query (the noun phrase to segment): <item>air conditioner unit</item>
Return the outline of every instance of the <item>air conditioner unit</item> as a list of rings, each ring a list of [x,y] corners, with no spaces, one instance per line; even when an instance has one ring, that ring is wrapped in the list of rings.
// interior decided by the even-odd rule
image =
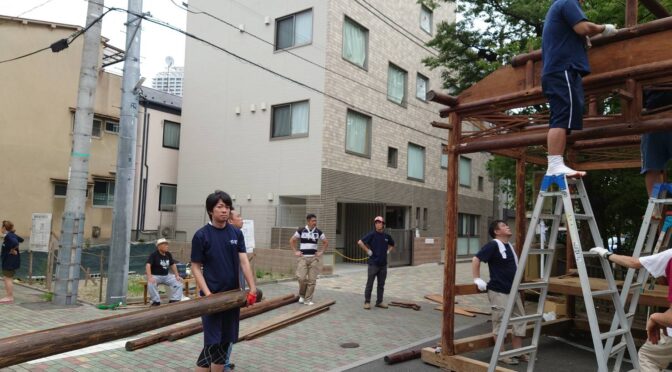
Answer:
[[[160,232],[162,237],[165,238],[174,238],[175,234],[175,228],[171,226],[166,226],[162,228]]]

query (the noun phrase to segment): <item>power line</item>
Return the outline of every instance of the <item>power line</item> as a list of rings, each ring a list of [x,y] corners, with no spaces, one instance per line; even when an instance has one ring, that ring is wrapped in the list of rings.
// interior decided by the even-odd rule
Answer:
[[[443,141],[445,138],[426,132],[381,115],[359,107],[341,98],[332,95],[312,86],[277,72],[265,66],[237,54],[227,49],[186,31],[181,29],[166,22],[145,14],[137,14],[124,9],[111,7],[107,9],[126,12],[142,18],[149,22],[171,29],[188,37],[201,42],[225,53],[234,58],[251,65],[290,82],[342,103],[363,113],[394,123],[398,125],[425,135],[439,139]]]
[[[31,8],[22,12],[17,15],[13,17],[11,17],[11,20],[13,20],[20,18],[20,17],[49,3],[54,0],[48,0]],[[5,20],[7,21],[0,22],[0,24],[6,23],[10,21],[10,20]]]
[[[435,56],[438,56],[438,52],[430,49],[426,46],[422,40],[409,31],[379,10],[365,0],[362,0],[373,9],[377,12],[374,12],[369,8],[365,6],[358,0],[353,0],[363,8],[380,20],[389,26],[403,36],[412,42],[425,50]],[[406,32],[406,34],[398,29],[390,24],[387,20],[388,20],[392,23]],[[385,19],[380,16],[381,14]],[[410,37],[413,36],[414,38]],[[380,13],[380,15],[377,14]],[[420,42],[417,41],[420,40]]]
[[[66,38],[58,40],[50,45],[48,46],[20,56],[0,61],[0,64],[6,63],[22,59],[39,53],[48,49],[50,49],[55,53],[60,51],[66,48],[75,40],[80,36],[86,32],[95,24],[101,20],[107,14],[111,11],[111,8],[98,17],[90,24],[81,30],[75,32]]]
[[[354,83],[376,92],[384,95],[389,98],[388,93],[377,89],[351,77],[335,70],[329,68],[302,56],[288,49],[282,49],[282,51],[324,70],[330,72]],[[273,47],[276,45],[272,42],[268,41],[246,30],[242,30],[233,24],[210,13],[199,9],[197,10],[191,10],[186,7],[179,6],[174,0],[170,1],[179,8],[193,14],[202,14],[210,17],[232,28],[237,32],[245,33],[256,39]],[[427,112],[429,113],[436,114],[436,112],[421,106],[414,104],[407,100],[408,105]],[[387,83],[378,79],[377,79],[376,80],[382,83]]]

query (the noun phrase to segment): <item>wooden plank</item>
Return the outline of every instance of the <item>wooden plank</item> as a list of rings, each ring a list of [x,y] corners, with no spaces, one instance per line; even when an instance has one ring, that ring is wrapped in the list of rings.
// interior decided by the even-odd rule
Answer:
[[[549,281],[549,292],[569,295],[574,296],[583,296],[583,294],[579,280],[577,277],[562,278],[556,277],[552,277]],[[652,306],[669,307],[669,302],[667,299],[667,291],[668,286],[660,285],[656,285],[655,290],[645,290],[640,296],[638,304],[643,305]],[[596,290],[607,289],[607,285],[605,279],[595,278],[589,278],[592,290]],[[621,281],[616,281],[617,286],[620,288],[623,282]]]
[[[449,356],[436,351],[433,347],[422,348],[421,357],[424,362],[439,367],[444,370],[459,372],[486,372],[488,369],[488,363],[483,362],[462,356],[457,355]],[[516,372],[513,370],[497,366],[495,371],[500,372]]]
[[[239,340],[244,340],[253,338],[265,333],[278,329],[310,316],[315,315],[315,313],[327,308],[336,302],[332,300],[330,301],[324,301],[311,306],[304,306],[284,314],[279,315],[246,330],[239,335]]]
[[[490,333],[455,340],[455,354],[461,354],[492,347],[494,347],[495,341],[492,334]],[[565,335],[569,330],[572,323],[572,319],[560,319],[542,323],[541,333],[549,335]],[[526,328],[526,338],[531,337],[534,329],[534,325],[528,325]],[[511,330],[508,330],[507,337],[510,338]]]
[[[443,296],[439,294],[428,294],[423,297],[431,301],[441,304],[443,303]]]
[[[454,306],[454,314],[463,315],[463,316],[472,317],[476,317],[476,315],[463,309],[458,306]],[[435,306],[434,310],[441,311],[443,312],[443,305],[440,305],[436,307]]]

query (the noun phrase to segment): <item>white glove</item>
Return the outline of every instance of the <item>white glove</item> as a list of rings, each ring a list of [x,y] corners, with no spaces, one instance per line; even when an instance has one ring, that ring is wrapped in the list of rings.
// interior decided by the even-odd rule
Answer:
[[[487,285],[485,281],[484,282],[481,278],[478,278],[474,279],[474,284],[476,284],[480,292],[481,291],[486,291],[487,289]]]
[[[612,24],[604,24],[605,28],[603,32],[600,34],[604,37],[608,37],[616,34],[617,32],[616,26]]]
[[[370,250],[367,250],[367,254],[368,256],[372,256],[373,253],[372,250],[368,249]]]
[[[608,257],[613,253],[608,250],[608,249],[600,247],[594,247],[589,250],[590,253],[596,254],[603,258],[608,259]]]

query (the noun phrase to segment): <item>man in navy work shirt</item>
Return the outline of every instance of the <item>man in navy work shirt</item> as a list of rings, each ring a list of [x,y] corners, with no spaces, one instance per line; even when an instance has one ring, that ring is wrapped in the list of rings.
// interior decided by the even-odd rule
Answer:
[[[232,205],[231,197],[225,192],[217,190],[206,198],[206,210],[211,221],[195,233],[192,242],[191,262],[192,272],[204,296],[241,288],[238,276],[239,268],[243,271],[245,278],[249,284],[248,305],[252,305],[256,300],[256,289],[246,252],[245,242],[241,231],[228,223],[229,216]],[[197,371],[224,371],[225,365],[230,344],[238,341],[240,308],[230,310],[202,317],[204,340],[204,347],[197,361]]]
[[[328,247],[328,242],[322,231],[317,228],[317,219],[315,214],[310,213],[306,217],[306,226],[298,229],[290,239],[290,246],[297,257],[299,257],[296,273],[299,283],[299,303],[310,306],[314,304],[312,300],[317,278],[319,271],[320,258]],[[318,249],[318,240],[323,242],[322,249]],[[296,240],[300,241],[299,249],[296,248]]]
[[[493,337],[496,340],[509,297],[513,281],[518,265],[518,259],[509,240],[512,234],[508,225],[503,220],[494,220],[489,227],[489,235],[494,239],[484,245],[472,260],[472,273],[475,283],[480,291],[487,291],[492,310]],[[522,347],[522,341],[526,332],[526,324],[522,322],[513,323],[513,334],[512,343],[514,349]],[[523,316],[525,314],[522,302],[518,293],[513,293],[516,297],[513,312],[513,317]],[[480,262],[488,263],[490,281],[486,284],[480,277]],[[502,358],[502,362],[512,365],[519,364],[519,359],[528,362],[528,355],[521,355],[520,357]]]
[[[364,309],[369,310],[371,307],[370,302],[374,279],[377,280],[377,298],[375,306],[380,308],[387,309],[388,305],[383,302],[384,287],[387,274],[387,257],[395,245],[394,241],[390,235],[384,232],[385,223],[383,217],[377,216],[374,220],[375,229],[364,236],[358,243],[359,247],[366,252],[369,257],[368,262],[368,276],[365,291],[365,300]]]
[[[582,123],[584,104],[584,95],[582,83],[582,77],[590,73],[590,68],[586,48],[587,38],[600,33],[604,36],[610,36],[616,33],[616,27],[610,24],[598,25],[588,21],[581,7],[585,0],[555,0],[547,12],[544,24],[542,38],[542,89],[549,102],[550,108],[549,132],[547,137],[548,155],[548,164],[547,175],[560,174],[571,176],[584,176],[585,172],[573,170],[564,164],[564,155],[567,134],[574,130],[582,130]]]

